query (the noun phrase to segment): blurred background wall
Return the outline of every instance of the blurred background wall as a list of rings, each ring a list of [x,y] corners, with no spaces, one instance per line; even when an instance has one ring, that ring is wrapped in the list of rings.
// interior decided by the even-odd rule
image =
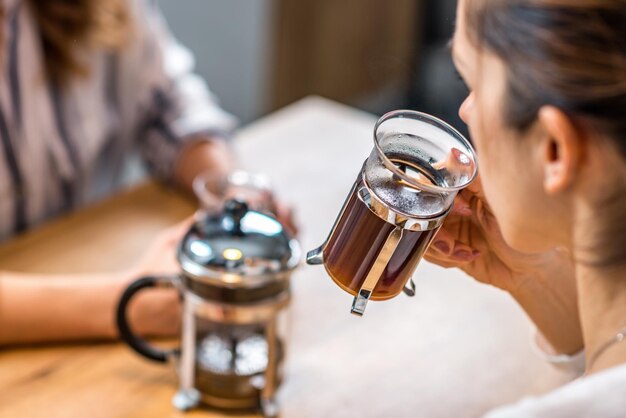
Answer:
[[[175,35],[196,54],[197,72],[205,77],[225,108],[233,113],[246,123],[309,94],[318,94],[378,114],[395,108],[408,107],[439,115],[464,130],[456,114],[465,90],[453,71],[447,45],[453,31],[456,0],[158,0]]]
[[[235,114],[244,122],[248,122],[267,112],[268,108],[270,67],[272,66],[271,58],[273,54],[274,0],[157,0],[176,38],[195,53],[197,72],[207,80],[212,90],[217,94],[223,107]]]

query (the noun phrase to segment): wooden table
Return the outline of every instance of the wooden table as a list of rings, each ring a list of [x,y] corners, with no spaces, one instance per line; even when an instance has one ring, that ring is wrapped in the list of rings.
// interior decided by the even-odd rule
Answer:
[[[349,315],[351,297],[338,289],[320,267],[302,266],[293,276],[294,299],[286,381],[280,393],[283,417],[475,417],[498,405],[551,389],[566,379],[531,352],[529,321],[505,293],[476,283],[459,272],[422,263],[416,273],[417,297],[400,296],[389,302],[371,303],[364,319]],[[0,351],[0,418],[66,417],[216,417],[218,413],[203,411],[181,414],[170,406],[176,380],[173,369],[144,361],[118,343],[11,349]],[[302,228],[302,245],[308,250],[324,240],[361,164],[371,149],[371,132],[376,117],[318,98],[308,98],[257,122],[242,130],[236,144],[244,166],[271,174],[279,195],[295,205]],[[191,214],[194,205],[179,195],[150,182],[120,194],[107,201],[50,224],[0,247],[0,269],[55,273],[118,269],[129,264],[161,229]]]

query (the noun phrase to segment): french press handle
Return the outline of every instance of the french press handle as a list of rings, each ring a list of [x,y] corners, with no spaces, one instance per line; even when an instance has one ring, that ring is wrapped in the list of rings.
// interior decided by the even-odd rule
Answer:
[[[128,286],[123,293],[118,304],[116,314],[116,324],[122,341],[139,354],[147,358],[156,362],[165,363],[170,359],[179,355],[180,349],[175,349],[165,350],[157,348],[151,345],[145,340],[133,332],[127,317],[127,309],[130,302],[139,291],[150,288],[170,288],[175,287],[175,282],[179,279],[176,277],[164,277],[146,276],[136,280]]]

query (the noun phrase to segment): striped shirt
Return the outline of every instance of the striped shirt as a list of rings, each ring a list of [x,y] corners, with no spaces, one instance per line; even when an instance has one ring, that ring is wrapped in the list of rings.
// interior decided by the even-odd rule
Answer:
[[[0,0],[5,6],[0,66],[0,240],[106,195],[119,187],[132,155],[141,155],[151,173],[164,180],[171,177],[174,161],[185,141],[201,134],[205,137],[224,137],[236,127],[234,118],[220,109],[203,80],[193,73],[193,56],[174,40],[159,12],[150,0],[128,0],[134,20],[133,41],[119,52],[91,51],[86,58],[90,69],[89,77],[76,80],[61,90],[45,81],[42,47],[37,28],[28,6],[24,0]]]

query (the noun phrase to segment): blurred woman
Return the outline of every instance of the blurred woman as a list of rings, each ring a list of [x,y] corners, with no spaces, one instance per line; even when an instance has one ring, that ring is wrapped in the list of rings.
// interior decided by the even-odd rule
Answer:
[[[123,183],[128,160],[137,148],[153,175],[170,184],[190,189],[193,177],[208,169],[225,176],[233,167],[232,156],[225,141],[235,126],[234,119],[219,108],[204,82],[192,73],[193,61],[191,54],[173,39],[153,2],[145,0],[0,0],[0,64],[0,239],[4,239],[109,194]],[[72,277],[36,276],[0,271],[0,344],[87,338],[114,338],[113,310],[122,290],[134,276],[152,272],[168,272],[175,268],[173,247],[182,231],[181,227],[164,233],[139,263],[121,272]],[[134,311],[136,327],[145,334],[170,334],[176,329],[176,294],[165,292],[141,299]]]
[[[459,267],[478,280],[509,292],[538,327],[538,342],[550,360],[564,367],[587,369],[585,377],[544,396],[493,412],[488,417],[623,417],[626,410],[626,196],[626,2],[622,0],[460,0],[452,51],[456,66],[471,91],[459,112],[469,127],[481,163],[481,179],[460,195],[454,214],[447,221],[427,256],[430,260],[447,267]]]

